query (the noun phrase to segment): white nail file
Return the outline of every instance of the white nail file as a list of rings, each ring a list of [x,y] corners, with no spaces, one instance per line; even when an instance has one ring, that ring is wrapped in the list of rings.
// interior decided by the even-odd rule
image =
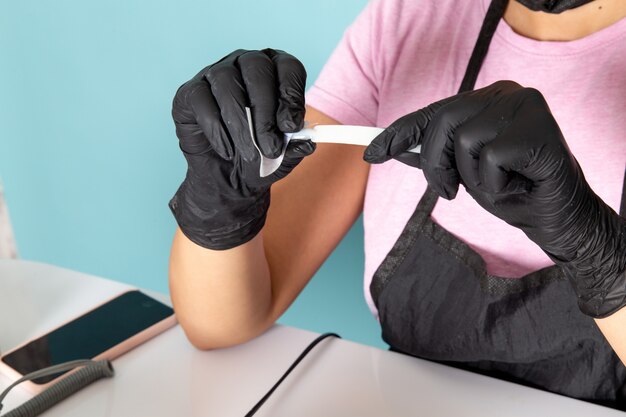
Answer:
[[[385,129],[374,127],[357,126],[345,125],[319,125],[309,128],[305,128],[297,132],[285,134],[285,141],[281,155],[277,158],[273,159],[269,158],[263,156],[256,142],[256,138],[254,132],[253,122],[250,108],[246,107],[246,111],[250,132],[254,146],[257,150],[261,159],[260,170],[260,177],[266,177],[276,171],[282,163],[287,145],[290,140],[310,140],[316,143],[331,143],[355,145],[368,146],[376,136],[377,136]],[[420,153],[421,144],[414,148],[408,152]]]

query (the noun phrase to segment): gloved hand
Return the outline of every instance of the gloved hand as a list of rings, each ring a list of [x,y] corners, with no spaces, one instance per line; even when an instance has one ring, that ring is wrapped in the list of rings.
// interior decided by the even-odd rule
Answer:
[[[304,98],[306,72],[300,61],[283,51],[266,49],[261,51],[238,50],[202,70],[193,78],[179,88],[174,98],[172,112],[180,147],[188,163],[187,175],[169,205],[182,231],[190,240],[203,247],[216,250],[229,249],[251,240],[263,227],[270,202],[270,186],[288,174],[305,157],[315,151],[315,144],[310,141],[290,141],[280,168],[270,176],[261,178],[259,174],[260,158],[253,144],[245,111],[246,106],[251,108],[256,139],[263,156],[274,158],[280,156],[284,143],[284,133],[297,131],[303,128],[305,111]]]
[[[595,194],[586,181],[543,97],[537,90],[522,87],[512,81],[500,81],[487,87],[448,98],[397,120],[366,149],[364,159],[374,164],[394,158],[422,169],[430,187],[446,200],[454,198],[461,182],[471,196],[486,210],[521,230],[564,270],[579,295],[579,307],[585,314],[595,317],[608,316],[626,304],[626,220],[620,217]],[[420,155],[405,152],[419,143],[423,146]]]

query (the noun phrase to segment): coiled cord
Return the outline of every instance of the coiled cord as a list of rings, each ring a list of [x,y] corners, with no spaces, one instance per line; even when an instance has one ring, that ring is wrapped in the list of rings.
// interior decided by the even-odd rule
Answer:
[[[43,369],[24,376],[7,388],[0,396],[0,411],[2,407],[2,401],[13,387],[25,381],[39,378],[70,370],[79,367],[83,368],[69,375],[18,407],[17,407],[1,417],[34,417],[39,415],[61,401],[94,382],[105,377],[109,378],[114,375],[114,370],[110,361],[106,360],[99,361],[85,360],[77,360]]]

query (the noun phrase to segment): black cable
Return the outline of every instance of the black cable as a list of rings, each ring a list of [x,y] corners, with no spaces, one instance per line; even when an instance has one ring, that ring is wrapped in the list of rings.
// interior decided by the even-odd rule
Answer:
[[[334,337],[341,338],[340,336],[334,333],[324,333],[318,337],[307,346],[299,356],[291,365],[288,369],[274,385],[254,406],[244,417],[250,417],[254,415],[284,380],[295,368],[306,356],[313,348],[323,340],[329,337]]]

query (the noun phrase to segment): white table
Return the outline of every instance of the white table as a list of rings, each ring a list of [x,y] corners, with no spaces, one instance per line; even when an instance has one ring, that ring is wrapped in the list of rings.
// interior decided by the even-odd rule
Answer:
[[[303,361],[259,411],[257,416],[342,416],[442,416],[490,416],[551,417],[565,415],[569,417],[622,416],[621,412],[398,354],[342,340],[330,339],[323,342]],[[233,348],[204,352],[196,350],[188,343],[179,325],[114,361],[116,376],[112,379],[99,381],[45,413],[46,417],[163,416],[243,416],[274,383],[316,334],[298,329],[276,325],[263,335],[246,344]],[[123,284],[43,264],[21,261],[0,261],[0,349],[4,351],[129,288]],[[4,412],[29,398],[28,391],[19,388],[10,394]],[[10,383],[5,377],[0,376],[0,390]]]

